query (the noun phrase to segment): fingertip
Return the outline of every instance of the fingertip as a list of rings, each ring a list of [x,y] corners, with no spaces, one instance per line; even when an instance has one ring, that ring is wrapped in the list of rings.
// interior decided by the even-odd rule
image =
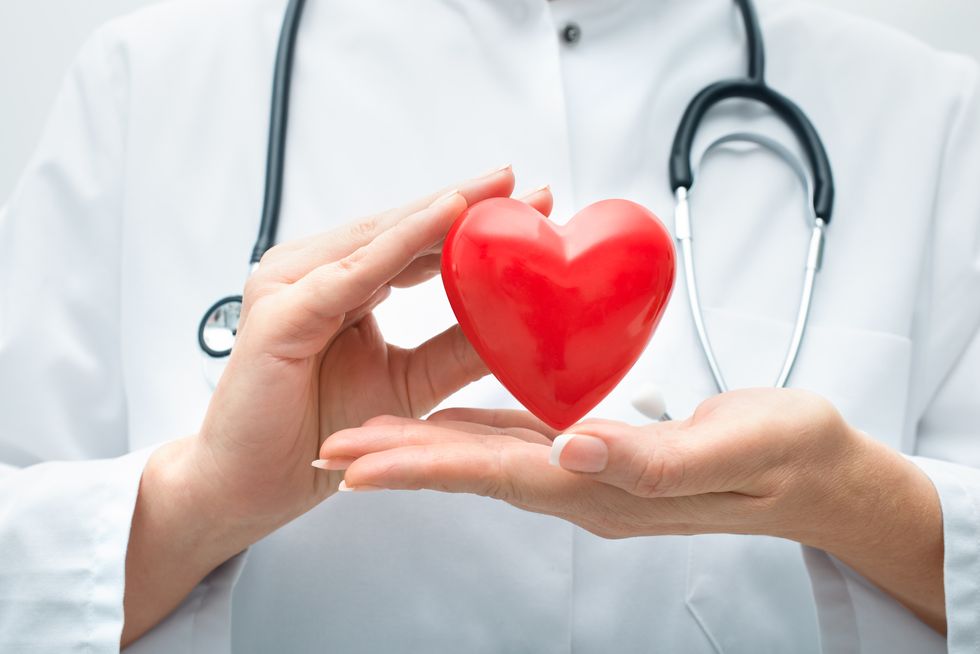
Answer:
[[[357,459],[350,457],[337,457],[333,458],[316,460],[311,463],[312,467],[326,471],[342,471],[347,469]]]
[[[553,209],[554,201],[553,194],[549,185],[545,185],[522,197],[521,200],[534,208],[545,216],[550,216]]]
[[[467,206],[467,199],[457,187],[440,196],[429,205],[428,209],[438,209],[452,212],[459,213]]]
[[[488,174],[475,178],[465,185],[461,192],[464,196],[468,205],[494,197],[510,197],[515,187],[516,181],[512,166],[508,164]]]
[[[447,408],[432,413],[425,418],[426,421],[437,422],[465,422],[466,410],[457,408]]]
[[[549,456],[549,464],[556,467],[560,467],[560,461],[561,455],[565,448],[574,436],[574,434],[566,434],[568,433],[557,436],[553,441]]]
[[[374,460],[379,456],[376,454],[370,453],[356,459],[344,472],[344,483],[349,489],[354,490],[362,488],[369,489],[374,489],[387,487],[384,478],[384,474],[378,470]]]
[[[591,473],[600,473],[606,469],[609,459],[609,451],[605,441],[598,437],[577,433],[570,434],[566,433],[554,438],[549,459],[550,464],[572,472]]]

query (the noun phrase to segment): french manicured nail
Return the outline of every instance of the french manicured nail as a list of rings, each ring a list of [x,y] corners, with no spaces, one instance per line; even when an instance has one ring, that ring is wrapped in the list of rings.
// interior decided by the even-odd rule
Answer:
[[[312,462],[312,466],[323,470],[336,471],[346,470],[356,459],[350,458],[339,457],[337,458],[319,459]]]
[[[513,166],[509,163],[504,165],[487,172],[477,177],[479,179],[485,178],[499,173],[509,169]]]
[[[554,439],[550,455],[550,464],[570,471],[588,473],[597,473],[603,471],[608,463],[608,449],[604,441],[596,437],[579,434],[563,434]]]
[[[431,208],[446,202],[455,196],[460,194],[458,189],[454,189],[440,196],[432,202],[429,206]]]
[[[338,492],[368,492],[385,490],[381,487],[368,485],[363,485],[351,487],[347,485],[345,481],[341,481],[338,487]]]
[[[536,195],[550,190],[550,184],[545,184],[528,193],[523,196],[524,199],[530,198]]]

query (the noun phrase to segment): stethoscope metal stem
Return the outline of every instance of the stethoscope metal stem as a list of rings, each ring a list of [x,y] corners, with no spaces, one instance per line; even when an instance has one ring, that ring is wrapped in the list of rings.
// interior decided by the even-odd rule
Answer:
[[[687,292],[691,314],[702,350],[719,394],[727,392],[728,388],[710,343],[704,320],[697,283],[693,252],[693,243],[688,189],[680,186],[675,193],[675,237],[680,247]]]
[[[780,374],[776,381],[775,386],[779,389],[785,387],[796,364],[809,320],[809,315],[812,304],[816,276],[821,267],[825,240],[825,233],[826,225],[823,220],[818,218],[812,229],[803,285],[800,302],[791,342]]]
[[[675,235],[681,255],[689,308],[701,349],[718,393],[728,392],[728,387],[712,347],[705,322],[696,273],[693,248],[692,212],[688,187],[679,187],[675,192]],[[826,223],[822,218],[811,215],[812,226],[799,305],[789,346],[775,384],[778,389],[787,385],[797,362],[809,320],[817,274],[821,269],[825,245]],[[705,154],[722,145],[735,142],[750,142],[770,150],[786,161],[798,175],[806,191],[806,198],[811,197],[812,188],[801,163],[792,157],[789,151],[768,137],[752,134],[740,133],[722,137],[709,146]]]

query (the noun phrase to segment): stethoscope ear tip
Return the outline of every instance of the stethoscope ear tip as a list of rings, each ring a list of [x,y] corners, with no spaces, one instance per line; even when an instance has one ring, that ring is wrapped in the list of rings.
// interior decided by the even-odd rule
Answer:
[[[631,402],[632,406],[639,412],[649,419],[657,421],[670,420],[666,410],[666,399],[660,387],[652,383],[647,382],[641,385],[633,395]]]

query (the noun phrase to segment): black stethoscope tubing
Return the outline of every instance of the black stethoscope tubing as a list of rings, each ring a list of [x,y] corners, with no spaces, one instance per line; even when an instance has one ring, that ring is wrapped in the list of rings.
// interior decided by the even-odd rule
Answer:
[[[702,90],[691,102],[684,113],[673,142],[669,164],[670,186],[675,193],[680,189],[690,190],[694,182],[691,152],[699,127],[708,111],[723,101],[733,99],[751,100],[764,104],[777,114],[798,138],[813,175],[813,208],[816,217],[828,225],[832,215],[835,191],[832,170],[826,150],[815,128],[802,110],[785,96],[769,87],[765,80],[765,54],[763,35],[753,0],[733,0],[741,14],[746,32],[748,60],[748,72],[745,78],[717,82]],[[250,258],[250,266],[253,270],[266,251],[275,244],[282,204],[288,127],[290,92],[298,33],[306,0],[289,0],[283,19],[275,62],[266,161],[264,193],[260,225]],[[215,312],[230,303],[241,303],[242,297],[238,295],[224,298],[210,307],[198,326],[198,342],[203,352],[214,358],[229,356],[231,349],[217,350],[209,347],[205,337],[205,328]]]
[[[306,0],[290,0],[285,13],[276,56],[269,127],[263,206],[259,231],[251,255],[250,264],[257,264],[265,252],[275,244],[282,202],[289,114],[290,92],[298,33]]]
[[[694,177],[691,154],[694,141],[703,119],[709,110],[724,101],[732,99],[751,100],[764,104],[779,116],[798,138],[813,175],[813,207],[816,217],[829,224],[832,217],[835,189],[831,165],[824,145],[816,129],[806,115],[795,103],[769,86],[765,80],[765,57],[764,42],[758,16],[752,0],[734,0],[742,16],[747,38],[748,73],[746,78],[716,82],[703,89],[689,104],[680,122],[672,147],[669,164],[670,188],[676,193],[681,188],[689,190],[693,185]]]
[[[306,0],[290,0],[285,12],[278,43],[275,62],[268,134],[263,201],[259,230],[249,260],[250,270],[254,270],[263,256],[275,243],[282,206],[289,113],[290,93],[298,33]],[[209,321],[223,309],[236,305],[240,306],[243,300],[242,295],[232,295],[223,298],[212,304],[204,314],[198,326],[197,338],[200,349],[209,356],[216,359],[229,356],[232,348],[215,349],[208,344],[206,336]],[[232,330],[233,338],[238,330]]]

